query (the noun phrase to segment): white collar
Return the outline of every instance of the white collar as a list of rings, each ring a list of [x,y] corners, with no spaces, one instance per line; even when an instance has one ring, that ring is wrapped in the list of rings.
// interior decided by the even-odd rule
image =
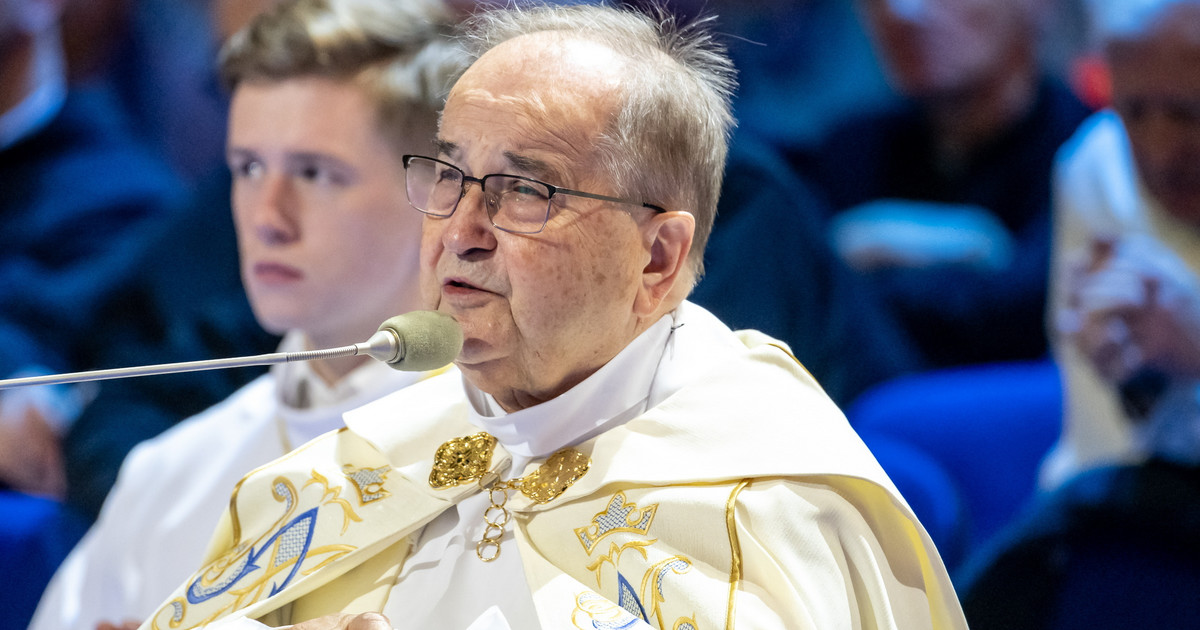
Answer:
[[[468,400],[468,421],[495,437],[513,457],[513,473],[520,473],[531,460],[543,458],[565,446],[578,443],[636,417],[677,391],[697,374],[713,365],[710,357],[702,356],[731,338],[728,329],[701,307],[685,302],[637,337],[606,365],[565,393],[544,403],[512,413],[505,413],[494,398],[463,380]]]
[[[303,361],[275,364],[270,369],[275,381],[276,399],[281,420],[286,424],[289,439],[292,445],[302,444],[325,432],[342,427],[341,414],[419,381],[425,374],[418,372],[398,371],[380,361],[371,360],[356,368],[335,383],[328,383],[314,371],[309,362]],[[302,351],[309,348],[307,336],[301,331],[293,330],[285,335],[279,347],[280,352]]]

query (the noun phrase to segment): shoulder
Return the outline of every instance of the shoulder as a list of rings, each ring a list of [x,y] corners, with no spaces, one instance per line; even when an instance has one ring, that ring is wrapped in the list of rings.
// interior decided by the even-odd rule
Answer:
[[[275,380],[268,372],[247,384],[223,401],[203,412],[185,420],[155,437],[141,443],[132,450],[122,468],[122,476],[126,476],[126,469],[133,471],[160,470],[188,454],[205,447],[220,443],[240,442],[251,439],[257,429],[274,418],[271,412],[275,404]]]
[[[1109,109],[1094,115],[1082,124],[1071,138],[1062,146],[1057,155],[1056,174],[1058,192],[1068,211],[1092,214],[1104,214],[1117,221],[1130,221],[1140,208],[1139,193],[1130,145],[1123,126],[1118,116]]]

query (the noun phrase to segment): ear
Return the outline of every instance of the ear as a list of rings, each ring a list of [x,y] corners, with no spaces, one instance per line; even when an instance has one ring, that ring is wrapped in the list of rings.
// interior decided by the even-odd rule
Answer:
[[[651,317],[666,311],[660,307],[673,296],[686,295],[687,291],[679,291],[680,287],[691,282],[691,271],[688,264],[688,255],[691,249],[695,227],[695,218],[690,212],[673,211],[658,214],[649,219],[642,227],[643,243],[649,255],[649,259],[642,272],[642,281],[634,306],[635,314],[644,317]]]

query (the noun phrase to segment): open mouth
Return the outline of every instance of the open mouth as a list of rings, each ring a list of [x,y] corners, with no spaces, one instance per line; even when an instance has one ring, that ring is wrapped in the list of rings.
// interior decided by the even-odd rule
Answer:
[[[445,280],[443,285],[444,289],[455,291],[486,291],[486,290],[463,279],[459,278],[450,278]]]

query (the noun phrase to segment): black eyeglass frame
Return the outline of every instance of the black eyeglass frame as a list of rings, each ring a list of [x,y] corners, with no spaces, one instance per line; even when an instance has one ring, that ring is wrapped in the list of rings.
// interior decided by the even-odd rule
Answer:
[[[507,232],[519,234],[536,234],[542,231],[549,219],[554,195],[561,194],[647,208],[663,214],[668,211],[658,205],[559,187],[528,177],[503,173],[492,173],[479,178],[466,175],[459,167],[440,159],[414,154],[402,155],[402,163],[406,173],[406,194],[408,189],[407,182],[407,175],[410,162],[414,159],[421,159],[443,165],[458,172],[461,178],[459,197],[449,212],[441,213],[418,208],[413,203],[413,207],[424,214],[440,218],[447,218],[453,215],[466,192],[466,186],[470,181],[479,184],[481,191],[486,192],[486,180],[493,177],[505,177],[535,183],[548,189],[546,213],[539,228],[533,231],[524,231],[508,229],[494,223],[494,213],[489,213],[489,219],[494,227]]]

